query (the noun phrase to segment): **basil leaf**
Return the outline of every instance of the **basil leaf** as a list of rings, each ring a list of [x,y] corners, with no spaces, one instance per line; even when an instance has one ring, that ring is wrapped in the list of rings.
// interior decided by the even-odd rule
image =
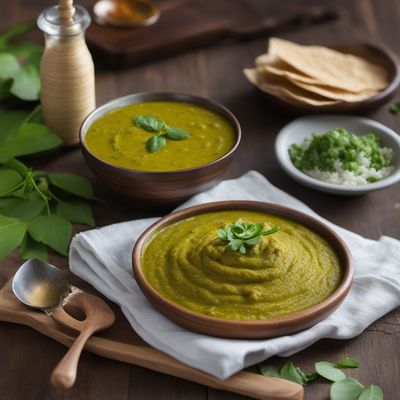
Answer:
[[[86,178],[79,176],[71,174],[65,173],[53,173],[47,175],[52,185],[74,195],[80,197],[87,199],[93,199],[93,192],[92,187],[90,183]]]
[[[37,67],[32,64],[26,64],[18,71],[14,77],[14,81],[11,87],[10,92],[14,95],[23,100],[30,101],[34,101],[39,99],[40,85],[40,80],[39,71]]]
[[[244,243],[242,242],[241,246],[239,247],[239,251],[241,254],[245,254],[246,252],[246,248]]]
[[[4,170],[0,170],[0,196],[3,196],[8,195],[21,184],[23,180],[19,173],[13,170],[9,169],[2,169]]]
[[[6,197],[4,198],[0,198],[0,210],[4,209],[4,208],[9,206],[9,205],[14,203],[15,199],[14,197]]]
[[[12,203],[2,209],[1,213],[8,217],[20,218],[19,219],[24,221],[29,220],[41,214],[45,207],[45,204],[41,197],[36,192],[32,192],[27,198],[14,198]]]
[[[280,375],[278,370],[276,367],[267,365],[264,365],[260,366],[260,373],[265,376],[278,377],[279,379]]]
[[[0,262],[19,245],[20,245],[24,237],[27,228],[26,223],[15,218],[10,218],[0,215]]]
[[[318,379],[319,376],[317,372],[309,372],[311,373],[306,373],[305,375],[306,383],[308,383],[317,379]]]
[[[358,398],[358,400],[383,400],[383,394],[382,389],[378,386],[372,385],[367,386],[369,387],[364,388],[361,394]]]
[[[15,136],[23,122],[29,114],[25,112],[19,111],[4,111],[0,113],[0,145],[4,144],[10,140]]]
[[[227,240],[227,234],[225,230],[223,229],[218,229],[217,232],[218,237],[223,240]]]
[[[250,239],[245,240],[245,243],[248,245],[252,246],[258,243],[262,240],[262,236],[261,235],[257,235],[259,236],[256,236]]]
[[[4,163],[4,166],[8,167],[13,170],[17,172],[21,175],[22,178],[25,178],[29,171],[28,167],[17,159],[11,159]]]
[[[400,113],[400,102],[395,102],[397,103],[392,104],[390,108],[390,112],[394,114]]]
[[[34,240],[44,243],[63,255],[67,255],[67,249],[72,233],[72,225],[64,218],[57,215],[41,215],[30,221],[28,225],[28,230]]]
[[[165,122],[154,117],[150,116],[139,115],[134,118],[134,120],[136,125],[141,128],[147,131],[152,132],[156,132],[160,130],[165,127]]]
[[[357,368],[359,365],[359,361],[354,359],[350,358],[347,357],[335,363],[334,366],[337,368]]]
[[[14,78],[20,70],[21,68],[19,63],[14,55],[4,52],[0,54],[0,80],[7,80],[11,78]]]
[[[280,370],[280,377],[303,385],[306,383],[305,376],[303,372],[298,368],[294,366],[293,362],[289,361],[285,365],[284,364]]]
[[[166,146],[166,141],[164,137],[158,136],[153,136],[147,140],[146,145],[147,150],[149,153],[153,153],[158,151],[160,150]]]
[[[1,82],[0,83],[0,101],[4,101],[7,100],[12,97],[11,96],[10,91],[13,81],[12,79],[8,79],[8,80]]]
[[[72,222],[80,223],[85,224],[91,226],[95,226],[95,222],[92,213],[91,208],[87,204],[80,202],[61,202],[57,207],[57,213],[68,220]]]
[[[62,144],[62,141],[45,126],[33,123],[26,123],[21,126],[14,138],[1,146],[0,147],[0,163],[4,163],[12,158],[25,155],[32,154],[56,148]]]
[[[333,363],[323,361],[315,363],[315,369],[318,374],[323,377],[329,380],[334,382],[339,381],[345,378],[346,377],[344,373],[340,370],[335,367]]]
[[[165,135],[168,139],[175,140],[182,140],[187,139],[190,135],[186,132],[178,128],[174,127],[168,127],[166,131]]]
[[[27,233],[25,236],[20,249],[20,256],[24,259],[31,259],[33,258],[42,260],[47,261],[48,257],[48,253],[46,245],[39,242],[33,240],[31,236]]]
[[[22,35],[32,29],[36,27],[36,23],[37,22],[33,21],[32,22],[22,23],[19,24],[14,26],[5,32],[0,35],[0,48],[6,45],[9,40],[14,37]]]
[[[34,66],[39,70],[41,58],[43,53],[42,47],[33,42],[25,41],[20,41],[18,42],[14,42],[9,44],[5,51],[15,56],[22,66],[23,65],[30,64]]]
[[[333,383],[330,389],[330,400],[350,400],[357,399],[363,390],[364,387],[356,380],[352,378],[346,378]]]
[[[229,249],[233,251],[238,251],[242,245],[242,240],[238,239],[232,239],[227,246],[228,248]]]

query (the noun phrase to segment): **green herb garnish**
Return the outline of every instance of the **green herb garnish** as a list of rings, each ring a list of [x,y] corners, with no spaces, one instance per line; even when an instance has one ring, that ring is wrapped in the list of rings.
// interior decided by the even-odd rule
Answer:
[[[0,101],[9,99],[13,95],[23,100],[33,101],[39,99],[40,85],[40,77],[39,75],[40,61],[43,51],[41,47],[34,43],[29,41],[17,41],[13,40],[22,35],[36,26],[34,22],[17,25],[0,35]]]
[[[259,370],[262,375],[282,378],[304,385],[321,377],[331,382],[330,393],[330,400],[347,400],[351,399],[358,400],[383,400],[383,393],[380,387],[374,385],[370,385],[366,387],[353,378],[349,378],[338,368],[356,368],[360,365],[358,361],[350,358],[346,358],[335,363],[323,361],[315,363],[315,372],[306,373],[296,366],[290,361],[285,364],[279,369],[273,366],[267,365],[260,365]]]
[[[91,185],[85,178],[71,174],[59,173],[47,173],[40,171],[34,171],[16,159],[12,159],[0,166],[0,238],[0,261],[4,258],[20,244],[20,254],[22,258],[32,258],[47,259],[47,246],[63,255],[67,255],[67,249],[72,233],[72,222],[95,226],[95,222],[88,201],[94,199]]]
[[[400,102],[395,102],[397,103],[393,103],[390,108],[390,112],[394,114],[396,114],[400,113]]]
[[[253,246],[262,240],[262,236],[266,236],[276,232],[280,229],[275,226],[269,229],[265,229],[263,223],[248,223],[239,220],[236,223],[228,225],[225,228],[217,230],[218,237],[223,240],[228,242],[226,248],[233,251],[238,251],[242,254],[245,254],[248,248]]]
[[[40,107],[38,106],[31,112],[19,111],[13,110],[0,112],[0,163],[4,163],[12,158],[41,152],[56,148],[62,144],[62,140],[41,123],[41,116]]]
[[[185,131],[179,128],[175,127],[168,126],[164,121],[151,116],[137,115],[134,119],[135,125],[149,132],[156,133],[158,134],[149,138],[146,143],[146,148],[149,153],[153,153],[158,151],[165,147],[167,143],[165,139],[176,140],[182,140],[187,139],[190,135]]]

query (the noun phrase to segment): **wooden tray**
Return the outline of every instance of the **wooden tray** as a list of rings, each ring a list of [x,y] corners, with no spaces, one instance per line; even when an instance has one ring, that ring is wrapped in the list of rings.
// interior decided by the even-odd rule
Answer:
[[[133,330],[120,311],[116,310],[116,322],[112,327],[89,339],[84,349],[94,353],[112,359],[132,364],[170,375],[189,380],[217,389],[235,392],[257,399],[271,400],[282,399],[299,400],[303,399],[303,386],[285,380],[285,394],[280,391],[282,380],[278,378],[268,377],[249,372],[240,372],[226,380],[222,381],[196,369],[191,368],[169,356],[153,348],[144,342]],[[17,300],[12,291],[11,280],[0,290],[0,321],[22,324],[28,326],[49,337],[69,347],[75,339],[74,334],[60,325],[43,312],[29,309]]]
[[[125,67],[158,59],[195,48],[208,45],[224,39],[248,39],[310,24],[334,19],[338,17],[337,11],[322,6],[298,7],[292,7],[289,11],[286,5],[278,7],[271,3],[266,7],[262,7],[253,0],[234,1],[230,0],[166,0],[155,2],[161,10],[161,17],[154,25],[140,28],[122,28],[100,25],[93,21],[86,35],[88,44],[92,53],[97,61],[112,67]]]

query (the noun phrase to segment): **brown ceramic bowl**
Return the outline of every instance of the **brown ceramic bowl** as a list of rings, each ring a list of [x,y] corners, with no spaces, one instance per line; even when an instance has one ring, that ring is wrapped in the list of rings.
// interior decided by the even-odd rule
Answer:
[[[92,172],[110,188],[121,195],[124,199],[133,200],[135,206],[150,207],[154,206],[169,207],[177,204],[197,193],[207,189],[216,183],[227,169],[233,158],[241,139],[241,129],[238,121],[230,111],[220,104],[207,99],[186,94],[172,93],[139,93],[115,99],[101,106],[88,115],[80,128],[80,142],[84,158]],[[174,171],[166,171],[158,172],[129,169],[113,165],[100,159],[90,152],[85,143],[85,137],[88,129],[93,122],[110,111],[131,104],[150,101],[168,101],[192,103],[203,107],[219,114],[231,123],[236,133],[236,142],[230,151],[215,161],[198,167]]]
[[[351,286],[353,275],[350,252],[340,237],[324,224],[316,219],[298,211],[275,204],[252,201],[225,201],[199,205],[169,214],[151,226],[140,236],[134,248],[132,258],[134,275],[139,286],[144,294],[157,310],[176,323],[188,329],[208,335],[222,337],[247,339],[276,337],[300,331],[313,325],[325,318],[337,308],[347,295]],[[146,279],[141,268],[141,254],[149,238],[158,230],[170,224],[192,216],[204,213],[224,210],[247,210],[260,211],[288,218],[310,228],[325,238],[336,251],[344,270],[342,281],[336,290],[325,300],[317,305],[296,313],[281,317],[265,320],[244,321],[223,319],[211,317],[186,309],[175,304],[168,300],[153,289]]]
[[[384,90],[369,98],[361,101],[353,102],[341,102],[333,105],[317,106],[310,105],[303,103],[288,100],[284,98],[278,97],[264,91],[257,87],[256,88],[267,100],[288,111],[296,113],[331,113],[362,111],[376,108],[389,100],[395,93],[400,84],[400,69],[398,56],[388,49],[380,45],[365,43],[360,43],[356,44],[346,44],[326,46],[326,47],[348,54],[359,56],[386,69],[389,75],[389,84]]]

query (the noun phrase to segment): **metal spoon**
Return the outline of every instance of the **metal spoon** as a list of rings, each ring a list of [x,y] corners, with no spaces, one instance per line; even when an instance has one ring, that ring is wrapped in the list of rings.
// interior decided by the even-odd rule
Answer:
[[[103,25],[110,25],[118,27],[135,27],[152,25],[160,18],[160,10],[148,0],[101,0],[96,2],[92,9],[97,23]]]
[[[80,333],[75,341],[63,358],[54,369],[51,376],[51,382],[54,387],[64,389],[70,388],[75,383],[79,357],[86,342],[93,333],[107,328],[112,325],[115,319],[114,313],[102,299],[84,292],[77,288],[69,285],[59,269],[50,264],[40,260],[32,259],[24,263],[18,270],[13,278],[12,289],[16,297],[23,303],[31,308],[41,310],[61,324]],[[79,308],[85,315],[85,320],[76,319],[66,312],[63,307],[67,304]]]

